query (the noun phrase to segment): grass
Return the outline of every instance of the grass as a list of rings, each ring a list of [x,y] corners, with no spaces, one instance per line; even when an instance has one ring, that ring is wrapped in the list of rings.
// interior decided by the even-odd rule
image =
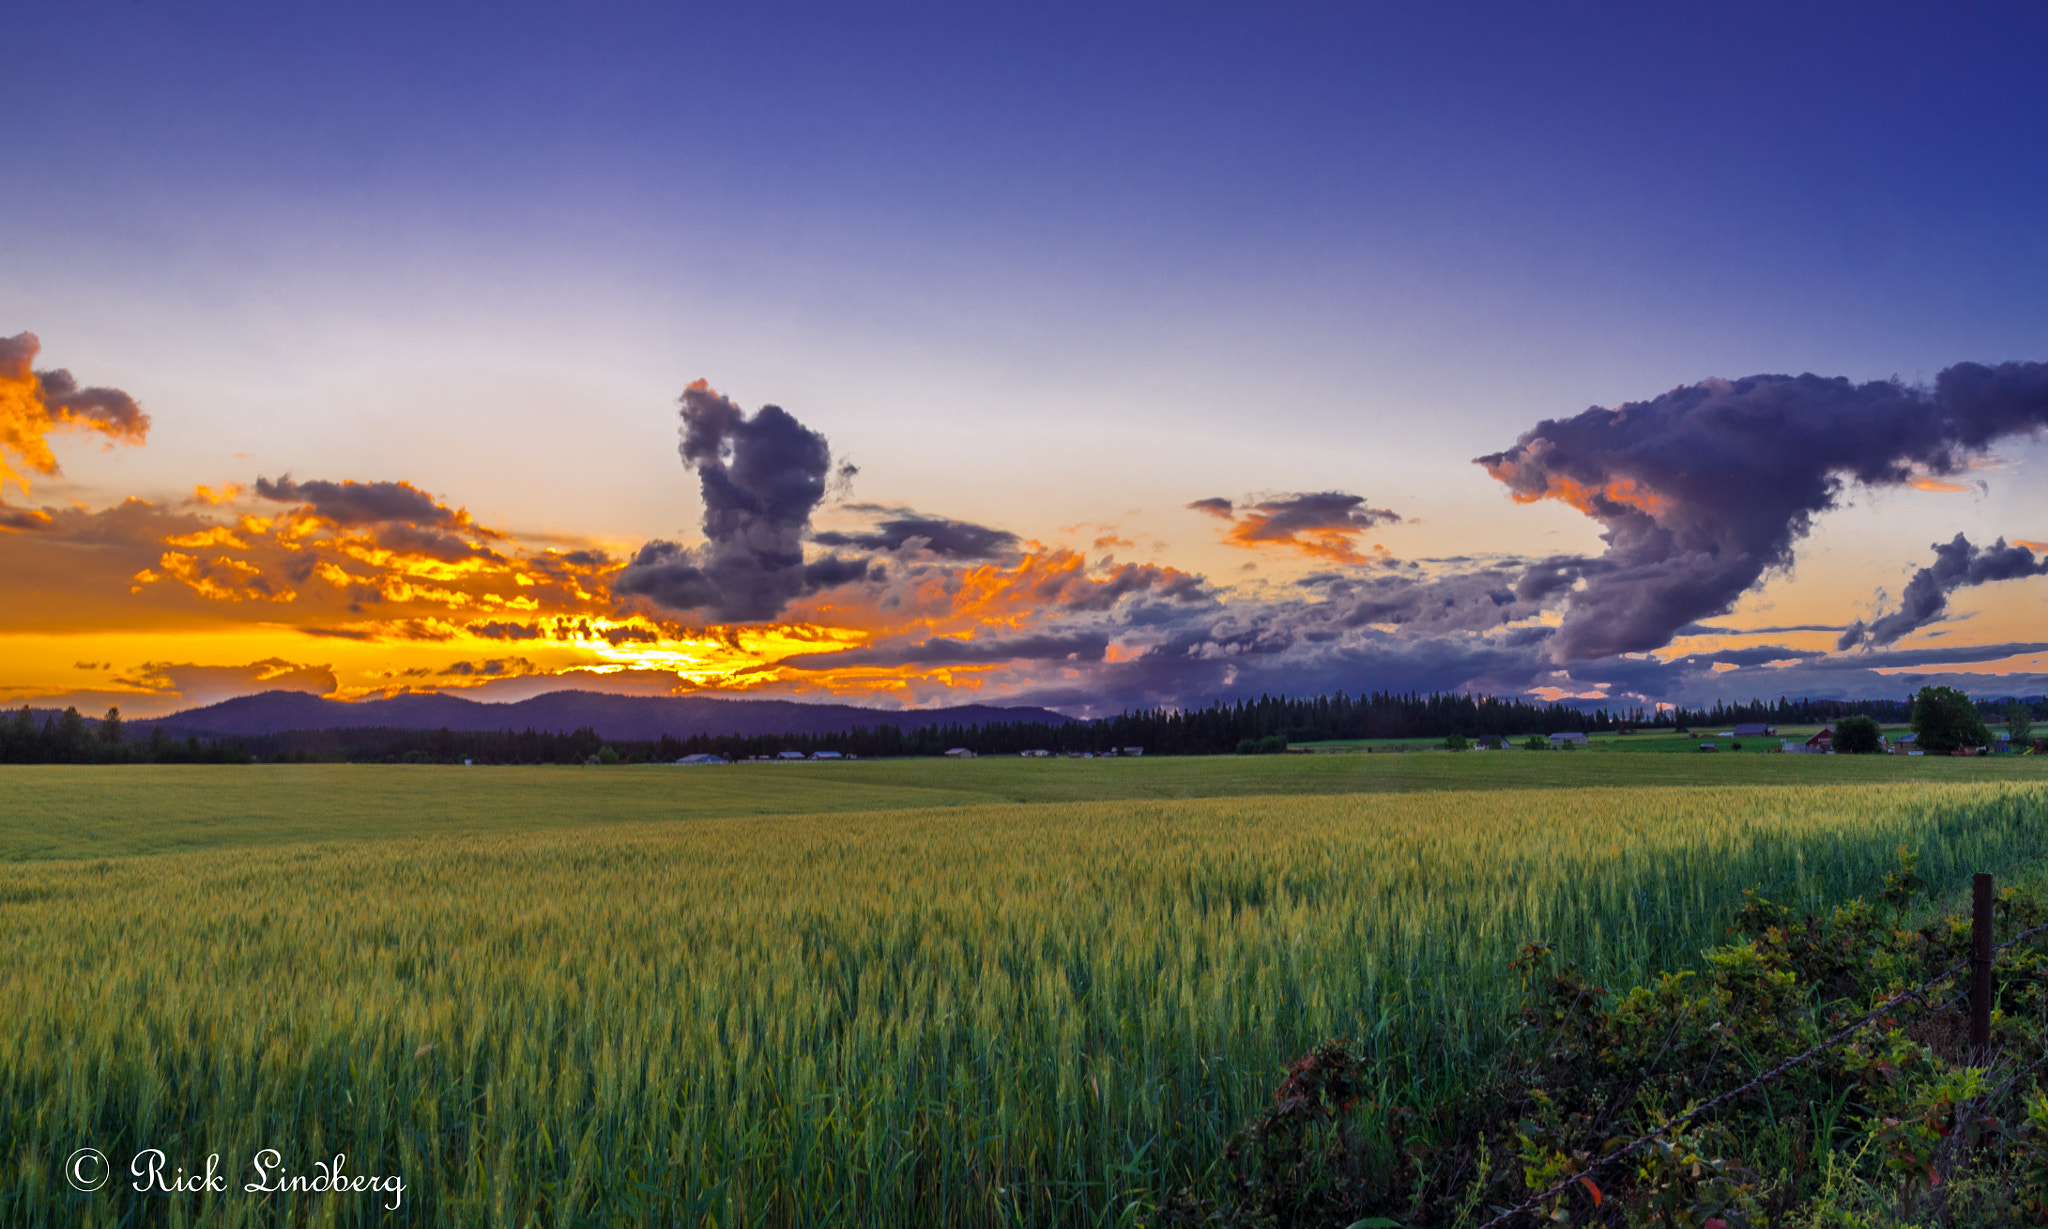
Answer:
[[[275,1146],[297,1173],[340,1151],[355,1174],[403,1176],[408,1224],[1119,1225],[1214,1170],[1223,1142],[1269,1091],[1283,1060],[1334,1034],[1367,1048],[1383,1095],[1422,1099],[1464,1077],[1499,1041],[1503,1007],[1520,993],[1504,962],[1524,940],[1547,937],[1624,986],[1716,943],[1743,886],[1813,905],[1871,889],[1905,842],[1937,882],[2035,857],[2048,819],[2048,787],[2033,763],[1768,757],[1659,761],[1566,754],[818,765],[697,769],[165,768],[8,770],[0,776],[8,864],[0,868],[0,1222],[194,1218],[207,1224],[379,1223],[378,1196],[265,1200],[238,1190],[253,1150]],[[231,1195],[139,1197],[116,1188],[63,1203],[62,1159],[90,1144],[118,1160],[154,1145],[193,1170],[215,1151],[238,1173]]]
[[[1700,742],[1716,742],[1725,753],[1733,723],[1694,730],[1695,737],[1684,737],[1668,729],[1650,728],[1623,734],[1617,731],[1589,733],[1587,746],[1580,750],[1667,753],[1689,752],[1697,754]],[[1295,748],[1316,753],[1432,750],[1442,748],[1442,739],[1405,738],[1401,739],[1359,739],[1315,741],[1289,744]],[[1767,737],[1752,737],[1743,741],[1745,752],[1776,750],[1784,740],[1802,740],[1832,726],[1821,724],[1792,726],[1775,726],[1777,733]],[[1909,727],[1901,723],[1881,726],[1888,737],[1909,731]],[[1508,740],[1518,751],[1530,735],[1522,734]]]
[[[1154,758],[1132,760],[916,759],[820,764],[582,768],[470,768],[345,765],[18,767],[0,769],[0,861],[94,858],[301,842],[539,831],[725,817],[1102,800],[1164,800],[1246,796],[1569,788],[2048,780],[2048,759],[2033,757],[1942,758],[1703,755],[1642,758],[1577,752]]]

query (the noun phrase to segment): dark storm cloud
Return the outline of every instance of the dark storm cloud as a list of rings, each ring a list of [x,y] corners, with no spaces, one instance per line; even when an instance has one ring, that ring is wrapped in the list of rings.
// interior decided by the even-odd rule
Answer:
[[[1398,522],[1403,518],[1391,511],[1369,507],[1363,497],[1339,491],[1270,495],[1235,503],[1219,496],[1195,501],[1185,506],[1231,523],[1223,539],[1242,548],[1283,547],[1296,549],[1311,555],[1353,564],[1367,561],[1356,550],[1355,539],[1376,526]]]
[[[1100,629],[1022,637],[977,639],[933,638],[922,642],[821,654],[808,654],[781,659],[776,666],[800,669],[837,669],[843,667],[881,667],[997,664],[1015,662],[1068,661],[1089,663],[1103,660],[1110,637]]]
[[[315,513],[339,526],[396,522],[418,525],[452,525],[461,520],[458,513],[438,503],[432,496],[407,482],[339,482],[320,481],[296,482],[288,474],[275,481],[259,477],[254,485],[257,495],[276,502],[311,505]]]
[[[1482,632],[1541,613],[1543,592],[1529,598],[1520,591],[1534,570],[1546,566],[1502,559],[1463,570],[1432,575],[1395,572],[1317,574],[1298,583],[1322,595],[1323,602],[1274,610],[1275,622],[1291,624],[1318,623],[1347,628],[1381,624],[1422,631]],[[1540,580],[1535,588],[1546,591],[1549,582]]]
[[[116,439],[143,440],[151,422],[134,398],[120,389],[104,387],[82,387],[68,369],[33,371],[33,399],[39,402],[49,419],[89,428]],[[40,339],[34,333],[25,332],[9,337],[0,337],[0,378],[27,383],[33,362],[41,348]],[[11,447],[18,442],[10,437],[0,436]]]
[[[149,419],[134,398],[122,390],[104,387],[81,387],[68,370],[57,369],[35,373],[40,383],[42,399],[54,416],[91,424],[98,430],[115,437],[140,437],[148,431]],[[0,347],[20,341],[15,339],[0,339]],[[0,356],[0,366],[6,366],[6,359]]]
[[[612,566],[614,561],[604,551],[584,549],[566,552],[548,551],[527,556],[524,561],[527,566],[553,580],[564,581],[572,579],[576,573],[601,571]]]
[[[1012,554],[1021,541],[1016,534],[968,522],[920,515],[908,509],[881,509],[864,504],[855,510],[892,513],[866,533],[821,532],[813,535],[811,540],[821,545],[893,552],[915,542],[923,549],[944,559],[985,560],[1004,557]]]
[[[828,442],[779,407],[768,404],[749,417],[736,404],[697,381],[681,396],[681,457],[698,474],[704,505],[702,526],[708,542],[696,549],[657,539],[642,547],[611,582],[614,594],[643,597],[660,607],[726,622],[770,619],[801,594],[865,577],[866,562],[833,557],[806,565],[802,548],[812,512],[825,495],[832,464]]]
[[[1826,657],[1827,653],[1821,650],[1797,649],[1779,645],[1767,645],[1742,648],[1725,648],[1676,658],[1667,664],[1683,668],[1710,668],[1715,665],[1758,666],[1781,662],[1813,660]]]
[[[47,512],[35,509],[20,508],[0,503],[0,530],[20,532],[34,532],[48,529],[53,523],[53,517]]]
[[[1944,665],[1970,664],[2002,660],[2010,657],[2048,652],[2048,642],[2002,642],[1993,644],[1948,646],[1937,648],[1899,650],[1832,658],[1846,668],[1892,669]]]
[[[1364,497],[1336,491],[1299,494],[1276,495],[1239,508],[1238,512],[1257,523],[1242,535],[1247,540],[1288,540],[1300,533],[1320,530],[1361,531],[1382,524],[1398,522],[1401,518],[1392,511],[1367,507]],[[1205,500],[1189,506],[1208,510],[1208,505],[1221,504],[1228,508],[1227,500]]]
[[[1730,627],[1692,622],[1674,631],[1675,636],[1781,634],[1815,632],[1838,633],[1845,630],[1845,624],[1807,624],[1746,628]]]
[[[421,529],[409,524],[399,523],[385,526],[377,534],[377,542],[380,547],[398,554],[418,556],[453,563],[474,557],[502,562],[503,557],[496,552],[472,543],[456,535],[430,529]]]
[[[1953,475],[1996,439],[2048,426],[2048,366],[2012,362],[1993,368],[1967,362],[1941,372],[1932,391],[1890,382],[1854,383],[1836,377],[1766,375],[1703,383],[1611,410],[1596,407],[1568,420],[1545,420],[1505,451],[1477,459],[1521,501],[1556,497],[1603,523],[1607,549],[1569,598],[1552,652],[1563,662],[1659,648],[1688,623],[1723,613],[1769,569],[1788,566],[1815,515],[1837,506],[1845,484],[1898,485],[1921,475]]]
[[[536,672],[538,668],[530,660],[522,657],[489,659],[481,662],[457,661],[440,670],[437,674],[445,676],[491,678],[504,677],[515,677]]]
[[[1152,565],[1126,563],[1115,567],[1105,574],[1093,577],[1063,577],[1045,587],[1044,595],[1068,611],[1106,612],[1125,597],[1136,594],[1150,594],[1166,601],[1180,603],[1206,602],[1210,596],[1207,584],[1198,576]]]
[[[464,630],[480,638],[516,641],[543,638],[546,633],[542,627],[501,621],[488,621],[469,624]]]
[[[1843,650],[1864,645],[1880,647],[1892,644],[1909,633],[1940,619],[1947,609],[1949,595],[1957,589],[1998,581],[2048,574],[2048,556],[2038,560],[2026,546],[2009,546],[2002,537],[1990,548],[1975,548],[1960,532],[1948,544],[1932,544],[1937,558],[1932,566],[1920,569],[1908,582],[1899,609],[1866,624],[1862,619],[1845,629],[1836,646]]]

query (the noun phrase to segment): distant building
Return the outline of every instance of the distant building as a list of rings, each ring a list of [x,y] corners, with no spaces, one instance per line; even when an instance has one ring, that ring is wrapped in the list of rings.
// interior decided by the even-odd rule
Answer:
[[[778,762],[801,762],[806,758],[803,753],[795,751],[785,751],[780,753],[775,757]]]
[[[1701,742],[1697,744],[1697,750],[1701,752],[1713,752],[1717,753],[1718,749],[1717,745],[1712,742]]]
[[[1583,733],[1557,733],[1549,736],[1549,743],[1553,749],[1569,746],[1588,746],[1588,736]]]
[[[699,753],[682,757],[673,762],[677,765],[687,765],[725,764],[729,762],[716,754]]]
[[[1048,758],[1053,754],[1047,749],[1029,749],[1019,752],[1020,756],[1027,758]]]
[[[1909,732],[1891,737],[1888,741],[1888,753],[1898,755],[1922,754],[1917,745],[1917,733]]]
[[[1141,757],[1144,753],[1144,748],[1141,746],[1127,746],[1119,749],[1121,755],[1135,757]]]
[[[1731,733],[1733,737],[1770,737],[1775,736],[1777,732],[1776,727],[1761,723],[1747,723],[1736,725]]]
[[[970,749],[962,747],[956,747],[947,750],[943,753],[945,757],[958,759],[977,758],[977,753]]]
[[[1833,729],[1829,727],[1822,730],[1807,739],[1805,745],[1809,752],[1831,753],[1832,747]]]
[[[823,751],[815,752],[810,758],[814,760],[823,760],[836,761],[845,758],[839,751]]]

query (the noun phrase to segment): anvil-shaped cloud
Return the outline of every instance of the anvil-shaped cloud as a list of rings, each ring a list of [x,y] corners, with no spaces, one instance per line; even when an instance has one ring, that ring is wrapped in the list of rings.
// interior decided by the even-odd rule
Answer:
[[[1989,367],[1967,362],[1940,372],[1931,391],[1888,381],[1859,384],[1816,376],[1761,375],[1704,382],[1611,410],[1596,407],[1567,420],[1544,420],[1506,450],[1477,459],[1521,501],[1561,499],[1603,523],[1607,551],[1573,568],[1586,584],[1570,596],[1552,650],[1555,661],[1568,662],[1661,648],[1686,624],[1724,613],[1770,569],[1787,566],[1817,515],[1837,506],[1847,483],[1890,487],[1960,472],[1996,440],[2048,427],[2048,367],[2031,361]]]

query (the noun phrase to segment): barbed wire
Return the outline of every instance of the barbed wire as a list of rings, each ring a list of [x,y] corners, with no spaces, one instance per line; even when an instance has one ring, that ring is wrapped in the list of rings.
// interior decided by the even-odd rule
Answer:
[[[1590,1162],[1584,1168],[1567,1175],[1547,1189],[1483,1223],[1477,1229],[1495,1229],[1566,1192],[1595,1171],[1634,1155],[1658,1138],[1702,1116],[1709,1111],[1778,1080],[1794,1068],[1835,1047],[1903,1003],[1917,998],[1972,965],[1974,955],[1911,989],[1892,994],[1867,1013],[1824,1040],[1740,1086],[1684,1112],[1618,1149]],[[2048,932],[2048,923],[2027,930],[1992,949],[1991,958],[1995,962],[1998,954],[2037,934]]]

